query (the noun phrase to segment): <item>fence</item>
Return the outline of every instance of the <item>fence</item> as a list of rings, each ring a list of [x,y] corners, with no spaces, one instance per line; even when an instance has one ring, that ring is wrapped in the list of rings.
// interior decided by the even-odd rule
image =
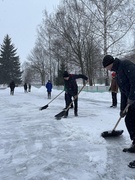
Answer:
[[[90,92],[108,92],[109,88],[109,86],[85,86],[83,90],[83,91]],[[62,86],[53,86],[53,89],[62,90],[65,88]],[[78,90],[79,89],[83,86],[78,86]]]
[[[109,88],[109,86],[85,86],[83,90],[83,91],[90,92],[108,92]],[[62,90],[64,89],[64,86],[53,86],[53,89]],[[6,87],[0,86],[0,90],[5,89],[8,87],[4,86]],[[34,85],[35,87],[39,88],[42,86],[40,85]],[[78,85],[78,89],[80,89],[82,86],[83,85]]]

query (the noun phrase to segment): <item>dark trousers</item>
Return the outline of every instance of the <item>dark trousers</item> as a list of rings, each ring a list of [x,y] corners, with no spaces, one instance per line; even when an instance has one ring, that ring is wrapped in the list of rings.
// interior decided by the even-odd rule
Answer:
[[[65,93],[65,109],[67,106],[68,102],[67,97],[68,99],[67,93]],[[73,107],[73,102],[71,105],[72,109]],[[71,100],[72,102],[72,99]]]
[[[10,95],[14,95],[14,88],[10,88]]]
[[[66,107],[67,109],[72,101],[72,97],[75,98],[73,96],[67,93],[66,96],[67,100],[66,98],[67,105],[66,103]],[[74,101],[74,113],[77,114],[78,110],[78,99],[77,97]],[[66,112],[67,117],[68,115],[69,108]]]
[[[48,99],[51,99],[51,92],[47,91],[48,95]]]
[[[125,122],[128,132],[130,136],[130,137],[131,140],[135,139],[135,104],[134,104],[130,106],[128,110],[127,114],[125,118]]]
[[[112,92],[112,104],[113,106],[117,106],[117,93],[116,92]]]

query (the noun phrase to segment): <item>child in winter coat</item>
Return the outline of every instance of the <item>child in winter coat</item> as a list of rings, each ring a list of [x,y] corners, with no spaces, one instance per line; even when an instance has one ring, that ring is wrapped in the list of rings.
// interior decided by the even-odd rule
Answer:
[[[29,82],[28,89],[29,87],[29,92],[31,92],[31,84]]]
[[[117,106],[117,100],[118,86],[116,80],[116,72],[112,72],[111,75],[112,75],[111,86],[110,85],[109,91],[111,91],[112,97],[112,105],[110,107],[116,108]]]
[[[24,86],[24,92],[27,93],[27,83],[25,83]]]
[[[50,80],[49,79],[46,85],[48,97],[48,99],[51,99],[51,94],[52,88],[52,84]]]
[[[14,95],[15,84],[14,81],[11,81],[9,85],[10,89],[10,95]]]

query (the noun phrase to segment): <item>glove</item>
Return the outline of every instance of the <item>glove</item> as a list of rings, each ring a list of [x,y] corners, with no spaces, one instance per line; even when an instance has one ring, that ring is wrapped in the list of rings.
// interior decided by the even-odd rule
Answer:
[[[72,97],[75,99],[73,100],[77,99],[77,95],[76,95]]]
[[[127,104],[132,105],[135,101],[135,100],[132,100],[128,99],[127,102]]]
[[[120,117],[122,118],[126,116],[127,112],[120,111]]]

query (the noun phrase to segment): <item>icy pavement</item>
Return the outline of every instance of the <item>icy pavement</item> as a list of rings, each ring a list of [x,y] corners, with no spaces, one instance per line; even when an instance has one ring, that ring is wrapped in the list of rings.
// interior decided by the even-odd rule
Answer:
[[[108,108],[111,103],[111,97],[110,93],[90,93],[82,92],[79,97],[79,116],[75,117],[72,109],[70,110],[68,118],[59,121],[55,120],[54,115],[60,112],[64,106],[64,94],[63,94],[50,104],[48,108],[40,112],[39,109],[42,105],[46,105],[49,101],[46,97],[46,91],[44,88],[38,89],[32,87],[32,93],[24,93],[22,88],[16,88],[14,97],[9,95],[9,89],[3,90],[0,91],[0,137],[0,180],[135,180],[135,169],[130,169],[127,165],[130,161],[135,160],[134,154],[123,153],[122,150],[125,146],[130,146],[130,140],[124,124],[124,120],[122,120],[118,126],[118,129],[123,129],[124,131],[123,135],[118,138],[105,139],[100,136],[102,132],[113,128],[119,117],[119,107],[115,109]],[[52,98],[53,98],[61,91],[54,90],[53,89]]]

